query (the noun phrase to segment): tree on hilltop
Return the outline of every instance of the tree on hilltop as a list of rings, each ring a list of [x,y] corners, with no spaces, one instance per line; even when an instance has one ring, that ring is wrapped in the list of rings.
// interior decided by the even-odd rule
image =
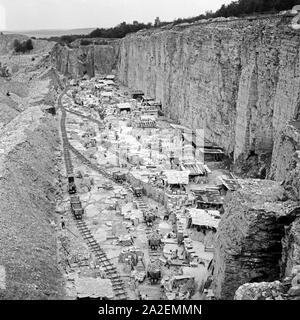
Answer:
[[[154,26],[157,27],[159,27],[161,23],[160,18],[158,17],[156,17],[154,22]]]
[[[25,41],[21,42],[17,39],[15,39],[13,44],[14,50],[17,53],[22,52],[20,53],[24,53],[32,50],[33,48],[33,43],[31,39],[29,39]]]

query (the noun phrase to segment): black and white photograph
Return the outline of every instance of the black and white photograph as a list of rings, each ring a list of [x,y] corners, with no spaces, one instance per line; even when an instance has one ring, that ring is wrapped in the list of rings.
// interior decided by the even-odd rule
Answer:
[[[109,315],[130,318],[139,315],[205,315],[206,300],[211,300],[214,313],[221,302],[249,300],[300,300],[300,0],[0,0],[0,304],[6,300],[25,301],[74,301],[70,306],[86,303],[97,305],[96,316],[109,319]],[[134,302],[145,307],[136,310]]]

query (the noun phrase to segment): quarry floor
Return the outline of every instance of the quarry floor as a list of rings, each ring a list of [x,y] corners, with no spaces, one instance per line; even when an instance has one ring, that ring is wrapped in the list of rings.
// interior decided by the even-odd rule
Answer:
[[[147,228],[141,210],[137,209],[136,202],[133,195],[121,186],[107,179],[97,172],[82,164],[78,158],[72,154],[72,160],[77,188],[85,212],[83,218],[96,240],[116,267],[125,284],[129,299],[139,299],[141,295],[147,295],[147,299],[176,299],[172,295],[167,298],[160,284],[151,284],[149,278],[140,283],[134,280],[134,274],[127,265],[119,261],[119,256],[126,246],[120,244],[120,237],[129,236],[134,240],[132,245],[143,252],[145,271],[150,262],[159,259],[162,271],[162,277],[177,275],[190,275],[195,277],[196,285],[195,293],[190,299],[205,299],[205,295],[198,293],[208,277],[207,266],[213,256],[213,252],[205,252],[203,243],[199,241],[194,241],[194,245],[200,258],[205,264],[199,264],[195,267],[183,266],[184,258],[180,257],[182,248],[176,244],[165,245],[164,249],[168,247],[179,250],[179,266],[168,267],[164,265],[167,260],[168,253],[161,248],[156,253],[149,250],[147,238]],[[67,112],[66,126],[70,144],[87,158],[110,172],[118,170],[127,172],[131,169],[123,165],[128,162],[117,153],[111,146],[119,144],[119,149],[122,144],[131,144],[135,148],[130,131],[130,118],[126,115],[109,115],[102,121],[94,109],[86,106],[80,106],[74,102],[71,96],[75,88],[79,91],[82,98],[88,100],[91,96],[90,92],[72,86],[63,99],[62,102],[67,111],[76,112],[99,121],[102,125],[81,116]],[[75,279],[79,277],[96,277],[104,274],[80,234],[70,210],[69,195],[65,183],[63,197],[57,204],[58,246],[58,255],[60,266],[66,281],[66,299],[77,299]],[[167,121],[158,119],[158,130],[144,129],[137,129],[143,140],[145,159],[158,161],[159,153],[154,151],[150,155],[147,151],[147,140],[156,140],[165,135],[175,135]],[[158,230],[163,236],[174,229],[174,220],[162,221],[167,209],[163,205],[144,195],[143,200],[157,213],[158,217],[154,224],[153,230]],[[122,89],[113,89],[111,99],[102,102],[108,110],[114,105],[128,100]],[[221,168],[220,164],[212,163],[212,173],[202,185],[213,185],[218,177],[227,171]],[[96,146],[87,147],[90,137],[82,137],[90,132],[95,132]],[[65,220],[66,229],[62,229],[60,223],[61,216]],[[166,163],[166,158],[163,154],[161,163]],[[107,138],[103,144],[103,136]]]

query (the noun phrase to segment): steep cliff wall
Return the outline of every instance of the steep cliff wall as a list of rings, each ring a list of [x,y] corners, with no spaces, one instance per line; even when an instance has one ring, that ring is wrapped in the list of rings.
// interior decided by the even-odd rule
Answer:
[[[147,94],[161,100],[166,114],[192,128],[198,128],[204,125],[206,137],[224,147],[228,154],[234,152],[234,158],[244,157],[246,159],[249,154],[271,154],[276,137],[279,132],[294,115],[299,104],[300,79],[299,74],[299,62],[300,34],[292,30],[280,16],[252,21],[244,20],[193,25],[182,27],[178,26],[171,29],[160,29],[153,31],[143,31],[128,36],[121,41],[119,64],[119,79],[125,84],[131,87],[141,89]]]
[[[218,298],[227,299],[232,299],[235,291],[240,285],[247,282],[272,281],[279,279],[286,265],[282,263],[283,247],[281,240],[285,237],[285,226],[289,226],[295,218],[295,214],[299,211],[296,203],[288,201],[284,190],[278,183],[265,180],[246,180],[242,182],[243,188],[228,197],[225,208],[225,212],[221,220],[217,234],[217,239],[215,249],[215,292]]]
[[[276,180],[293,180],[293,176],[295,173],[291,172],[295,169],[297,162],[297,155],[296,151],[300,150],[300,136],[299,125],[297,121],[293,121],[281,130],[278,134],[275,140],[272,157],[271,177]]]
[[[92,77],[96,74],[94,73],[106,74],[110,73],[114,71],[116,67],[117,58],[118,54],[118,41],[112,43],[104,46],[99,44],[95,45],[80,46],[72,48],[65,46],[56,45],[52,53],[52,61],[58,70],[65,75],[76,77],[85,75],[86,74]]]
[[[294,266],[299,265],[300,265],[300,217],[299,217],[293,221],[293,223],[286,227],[285,234],[285,235],[282,240],[282,243],[283,251],[281,263],[283,267],[283,271],[282,276],[289,276]]]
[[[278,140],[287,123],[299,113],[300,97],[299,56],[300,34],[289,26],[291,18],[274,16],[263,19],[223,21],[208,23],[197,23],[185,26],[166,27],[159,29],[142,31],[126,36],[123,40],[112,41],[107,45],[97,44],[70,48],[57,45],[52,53],[53,61],[58,70],[66,75],[79,76],[86,74],[92,76],[96,73],[106,74],[116,71],[120,81],[131,88],[142,89],[146,94],[154,97],[162,102],[165,113],[172,118],[195,129],[205,127],[205,137],[223,147],[228,154],[234,155],[235,160],[247,161],[249,155],[257,157],[258,169],[265,162],[259,157],[272,155],[274,143],[279,144]],[[273,157],[272,165],[273,169],[270,176],[274,177],[274,168],[283,166],[277,157]]]
[[[66,75],[79,76],[86,74],[92,76],[96,73],[106,74],[116,71],[120,81],[131,88],[142,89],[146,94],[154,97],[162,102],[165,113],[172,118],[194,129],[204,127],[206,138],[223,147],[228,154],[233,155],[237,164],[251,163],[254,168],[251,177],[257,171],[257,177],[262,176],[259,171],[268,163],[267,174],[269,173],[270,159],[275,143],[275,155],[272,160],[271,178],[280,179],[281,175],[275,170],[287,170],[285,160],[277,158],[282,133],[288,121],[300,114],[299,110],[300,102],[299,52],[300,44],[300,33],[290,27],[291,18],[274,16],[262,19],[223,21],[208,23],[199,22],[194,24],[141,31],[127,36],[123,39],[111,42],[106,45],[99,44],[80,46],[77,42],[73,49],[57,45],[52,53],[52,61],[60,72]]]
[[[224,215],[222,217],[217,234],[215,249],[215,272],[214,277],[215,293],[218,298],[227,299],[232,299],[235,291],[241,285],[248,282],[271,281],[280,279],[291,267],[298,263],[298,249],[295,240],[295,228],[293,224],[300,212],[297,202],[289,200],[283,187],[276,182],[265,180],[250,180],[241,181],[243,188],[229,196],[226,202]]]

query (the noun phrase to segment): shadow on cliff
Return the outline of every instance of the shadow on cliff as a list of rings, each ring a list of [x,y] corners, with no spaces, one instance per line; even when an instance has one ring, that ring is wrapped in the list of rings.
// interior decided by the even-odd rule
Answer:
[[[260,154],[256,154],[255,151],[250,151],[250,153],[246,155],[244,154],[240,155],[232,167],[233,172],[240,177],[243,178],[266,179],[270,171],[272,154],[270,153]]]

